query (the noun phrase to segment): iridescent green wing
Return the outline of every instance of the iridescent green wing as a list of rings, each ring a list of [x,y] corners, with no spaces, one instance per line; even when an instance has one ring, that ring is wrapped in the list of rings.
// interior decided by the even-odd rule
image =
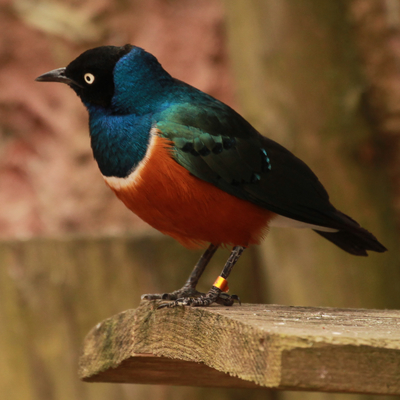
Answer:
[[[286,217],[316,225],[334,227],[342,223],[338,218],[334,207],[330,204],[328,194],[312,171],[300,160],[287,150],[275,142],[260,135],[252,126],[233,110],[218,101],[203,101],[205,102],[175,105],[162,112],[156,125],[164,137],[172,141],[174,145],[172,157],[192,174],[239,198],[246,200]]]

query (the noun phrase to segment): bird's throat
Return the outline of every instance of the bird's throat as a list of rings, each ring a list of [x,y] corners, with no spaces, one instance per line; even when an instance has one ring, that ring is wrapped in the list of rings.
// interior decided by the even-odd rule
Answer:
[[[152,121],[150,116],[121,115],[111,115],[98,110],[89,110],[90,119],[89,119],[91,142],[94,157],[103,176],[123,178],[127,177],[139,164],[145,156],[150,138],[151,125]]]

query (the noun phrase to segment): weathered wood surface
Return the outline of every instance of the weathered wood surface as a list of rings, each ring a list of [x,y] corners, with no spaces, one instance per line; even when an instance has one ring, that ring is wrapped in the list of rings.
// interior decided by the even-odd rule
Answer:
[[[155,302],[142,302],[137,310],[129,310],[114,316],[98,324],[86,337],[80,364],[80,376],[84,381],[164,384],[224,387],[262,387],[278,389],[400,395],[400,311],[386,310],[342,309],[243,304],[228,307],[157,309]]]

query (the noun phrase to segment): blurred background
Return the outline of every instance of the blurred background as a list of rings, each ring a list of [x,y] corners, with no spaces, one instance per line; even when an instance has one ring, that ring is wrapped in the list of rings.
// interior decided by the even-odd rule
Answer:
[[[35,83],[36,76],[67,64],[86,49],[102,45],[136,44],[153,53],[172,75],[207,92],[238,110],[262,133],[284,145],[309,164],[329,191],[333,204],[376,235],[390,252],[359,258],[347,254],[310,231],[273,229],[260,247],[249,249],[235,270],[229,285],[246,302],[266,302],[293,305],[400,309],[400,0],[0,0],[0,7],[0,392],[3,399],[33,400],[186,399],[223,399],[332,400],[384,398],[377,396],[186,388],[156,386],[83,383],[77,379],[77,361],[84,336],[97,322],[123,310],[137,306],[142,293],[170,291],[181,286],[201,253],[189,251],[151,229],[126,209],[105,185],[91,154],[86,111],[77,96],[64,85]],[[220,251],[201,282],[206,291],[220,271],[229,252]]]

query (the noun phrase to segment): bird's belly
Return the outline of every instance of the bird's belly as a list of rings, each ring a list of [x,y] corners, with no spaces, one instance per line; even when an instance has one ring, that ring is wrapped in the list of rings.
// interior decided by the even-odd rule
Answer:
[[[153,134],[148,152],[138,167],[126,178],[105,177],[106,182],[127,207],[145,221],[158,230],[173,237],[187,247],[194,247],[209,242],[216,244],[223,244],[247,246],[254,243],[259,243],[266,230],[269,220],[276,214],[244,200],[237,198],[219,189],[213,185],[195,177],[171,158],[169,141]]]

